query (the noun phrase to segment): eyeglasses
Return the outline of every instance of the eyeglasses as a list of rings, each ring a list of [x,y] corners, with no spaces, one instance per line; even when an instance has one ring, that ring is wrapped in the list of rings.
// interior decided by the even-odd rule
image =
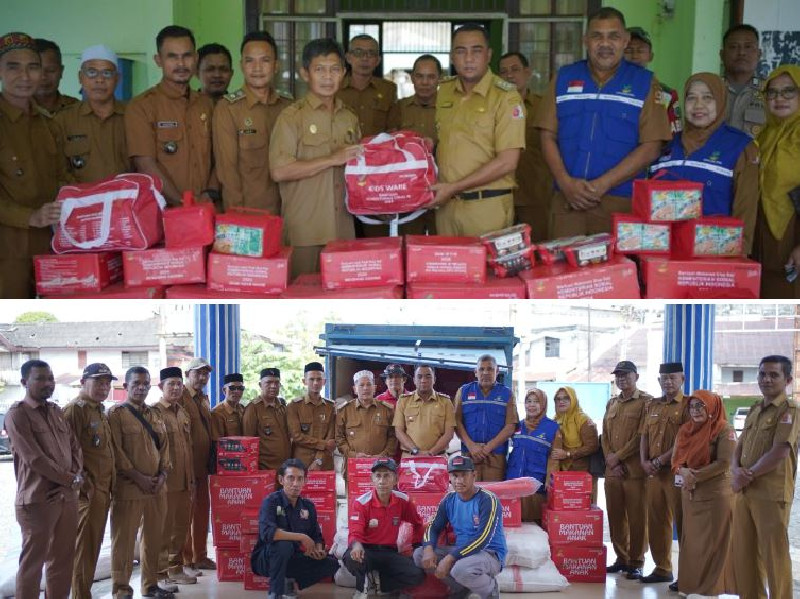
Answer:
[[[798,91],[798,87],[788,87],[780,89],[766,89],[765,95],[768,100],[773,100],[780,96],[784,99],[789,100],[794,99],[797,95]]]
[[[357,58],[362,58],[367,57],[372,58],[377,57],[381,54],[376,50],[369,50],[358,48],[354,49],[350,50],[350,53]]]
[[[110,80],[116,75],[116,71],[112,69],[108,69],[100,70],[92,68],[85,69],[81,69],[81,71],[87,78],[91,79],[95,79],[100,75],[103,79]]]
[[[693,402],[689,404],[689,410],[694,411],[706,411],[706,405],[700,402]]]
[[[244,391],[245,389],[245,387],[241,385],[231,385],[227,388],[231,391]]]

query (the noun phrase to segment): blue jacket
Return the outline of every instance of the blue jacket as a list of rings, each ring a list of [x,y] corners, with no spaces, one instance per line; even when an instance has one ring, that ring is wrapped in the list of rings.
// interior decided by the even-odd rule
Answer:
[[[551,419],[545,416],[541,420],[535,430],[531,431],[526,428],[524,419],[520,423],[520,430],[512,437],[513,448],[508,460],[506,479],[516,478],[530,475],[543,483],[539,491],[545,494],[545,488],[547,469],[547,462],[552,448],[552,444],[559,430],[559,425]]]
[[[555,90],[558,125],[558,146],[567,171],[572,177],[590,180],[597,178],[617,165],[639,145],[639,133],[640,115],[651,86],[653,73],[623,59],[614,75],[600,89],[592,78],[587,61],[583,60],[560,68],[557,75]],[[632,179],[608,190],[609,195],[630,197],[632,193]]]
[[[463,424],[470,438],[477,443],[486,443],[496,436],[505,426],[507,407],[512,395],[510,389],[502,384],[496,383],[485,398],[478,382],[474,381],[461,387],[461,405]],[[508,450],[508,441],[491,452],[505,456]],[[468,452],[466,446],[462,443],[462,452]]]
[[[722,215],[731,216],[734,197],[734,171],[735,165],[745,148],[752,140],[746,133],[724,124],[709,137],[704,145],[689,156],[685,156],[681,140],[682,134],[678,134],[669,145],[665,154],[651,168],[651,172],[665,170],[679,179],[688,180],[703,183],[703,215]]]

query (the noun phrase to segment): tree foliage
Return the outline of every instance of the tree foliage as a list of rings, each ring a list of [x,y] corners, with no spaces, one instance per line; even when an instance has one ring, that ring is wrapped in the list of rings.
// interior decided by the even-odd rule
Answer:
[[[24,324],[30,323],[51,322],[58,322],[58,319],[53,314],[42,311],[31,311],[20,314],[14,321],[15,323]]]

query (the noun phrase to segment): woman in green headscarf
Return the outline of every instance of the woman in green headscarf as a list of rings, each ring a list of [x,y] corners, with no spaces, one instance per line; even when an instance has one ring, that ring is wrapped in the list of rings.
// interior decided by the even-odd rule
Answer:
[[[754,257],[762,264],[761,297],[773,299],[800,299],[800,278],[793,282],[788,281],[786,266],[794,266],[800,273],[800,218],[797,211],[800,207],[800,98],[798,91],[800,84],[800,65],[782,65],[773,71],[766,80],[763,87],[767,110],[767,125],[757,138],[761,155],[761,194],[753,250]],[[789,195],[793,189],[798,196],[797,208]]]
[[[556,413],[555,420],[559,425],[562,438],[562,448],[551,450],[551,457],[559,462],[559,471],[589,471],[589,457],[598,450],[599,445],[596,424],[581,410],[574,388],[566,386],[558,389],[555,394],[554,399]],[[597,494],[597,480],[593,476],[592,502],[596,504]]]

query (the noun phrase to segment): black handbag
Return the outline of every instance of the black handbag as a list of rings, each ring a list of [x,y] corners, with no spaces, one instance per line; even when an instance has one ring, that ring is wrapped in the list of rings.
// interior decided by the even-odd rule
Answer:
[[[604,477],[605,469],[605,459],[601,442],[602,436],[598,438],[598,450],[589,456],[589,472],[592,476],[600,478]]]

